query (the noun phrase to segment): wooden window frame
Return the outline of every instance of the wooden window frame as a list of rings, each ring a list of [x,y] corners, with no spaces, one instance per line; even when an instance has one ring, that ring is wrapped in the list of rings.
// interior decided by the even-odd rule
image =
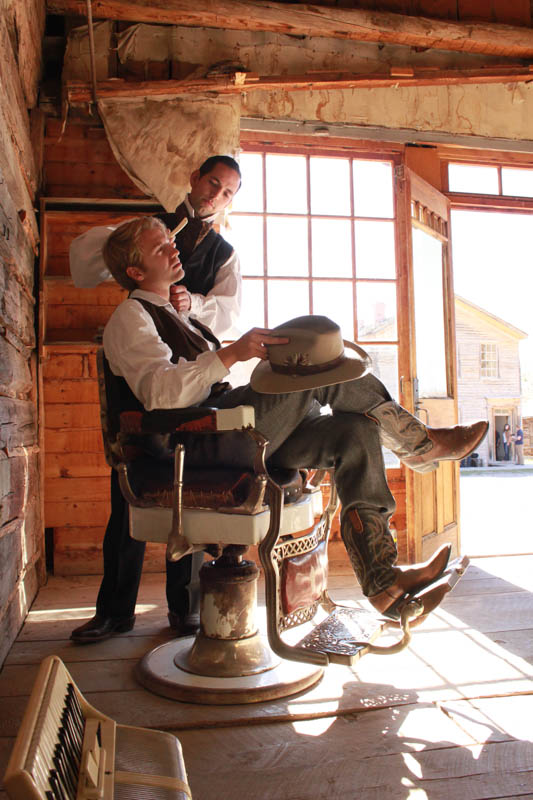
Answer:
[[[485,380],[495,380],[499,379],[499,355],[498,344],[495,342],[481,342],[480,345],[479,361],[480,369],[480,379]],[[494,355],[494,359],[487,359],[486,354],[484,358],[484,348],[493,348]],[[488,374],[483,371],[487,369],[487,364],[494,364],[495,373]],[[483,366],[485,361],[485,367]]]
[[[403,163],[403,146],[377,147],[375,142],[355,141],[348,139],[328,138],[327,142],[312,136],[249,132],[243,131],[241,137],[241,148],[243,153],[298,155],[306,157],[307,193],[307,211],[296,214],[279,213],[267,211],[265,161],[263,157],[263,210],[246,212],[236,211],[235,216],[263,217],[263,274],[256,276],[242,276],[249,280],[262,280],[265,312],[265,323],[268,328],[268,284],[270,280],[286,280],[307,282],[308,287],[310,313],[313,313],[313,286],[326,281],[330,283],[351,281],[353,296],[353,337],[364,347],[393,346],[397,348],[399,360],[399,318],[400,310],[399,289],[400,267],[398,243],[399,239],[399,223],[398,208],[394,183],[395,169]],[[335,157],[345,159],[390,162],[392,171],[393,185],[393,217],[361,217],[354,214],[353,181],[353,170],[350,164],[350,215],[327,215],[310,213],[310,156]],[[304,276],[289,276],[269,275],[267,270],[266,223],[267,217],[289,218],[293,216],[307,219],[308,233],[308,273]],[[354,225],[358,219],[385,221],[391,221],[394,226],[396,273],[394,278],[357,278]],[[349,277],[317,276],[312,275],[312,249],[311,222],[314,218],[341,219],[349,221],[351,229],[351,248],[352,272]],[[356,334],[358,330],[357,309],[357,287],[358,283],[392,283],[396,288],[397,338],[384,340],[359,340]]]

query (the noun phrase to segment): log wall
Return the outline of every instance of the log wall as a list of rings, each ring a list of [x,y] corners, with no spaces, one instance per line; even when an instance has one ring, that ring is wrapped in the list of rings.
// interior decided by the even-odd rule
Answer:
[[[45,576],[40,477],[40,448],[38,419],[39,389],[35,329],[34,268],[38,244],[37,225],[33,204],[39,181],[40,163],[34,156],[34,127],[37,117],[34,112],[41,62],[41,41],[44,28],[44,0],[15,0],[4,3],[0,23],[0,215],[0,666],[3,661]]]

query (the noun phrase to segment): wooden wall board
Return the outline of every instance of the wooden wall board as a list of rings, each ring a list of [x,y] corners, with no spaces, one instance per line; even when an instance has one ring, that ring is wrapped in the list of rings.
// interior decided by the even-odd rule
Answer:
[[[145,195],[140,191],[121,168],[115,158],[108,143],[103,127],[80,125],[69,123],[63,133],[59,120],[49,120],[46,127],[44,147],[45,151],[45,161],[43,173],[44,194],[50,197],[139,198],[145,199]]]
[[[109,474],[110,469],[105,460],[103,451],[96,453],[82,453],[78,452],[68,453],[47,453],[45,463],[45,475],[47,478],[56,477],[81,477],[90,478],[96,476],[102,477]]]

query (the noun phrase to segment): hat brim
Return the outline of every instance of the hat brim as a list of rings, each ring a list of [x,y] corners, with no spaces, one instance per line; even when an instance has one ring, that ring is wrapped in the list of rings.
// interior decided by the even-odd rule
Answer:
[[[251,388],[260,393],[271,394],[288,393],[327,386],[360,378],[367,374],[371,365],[371,358],[363,349],[354,343],[344,340],[345,349],[343,361],[335,367],[327,371],[306,375],[281,374],[272,370],[269,360],[261,361],[255,368],[250,379]]]

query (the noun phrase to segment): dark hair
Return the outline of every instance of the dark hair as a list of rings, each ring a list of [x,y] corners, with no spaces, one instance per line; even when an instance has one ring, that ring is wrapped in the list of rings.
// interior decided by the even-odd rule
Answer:
[[[220,155],[215,155],[208,158],[199,168],[200,178],[213,170],[217,163],[221,163],[233,170],[238,174],[240,179],[243,180],[238,162],[230,156]]]

